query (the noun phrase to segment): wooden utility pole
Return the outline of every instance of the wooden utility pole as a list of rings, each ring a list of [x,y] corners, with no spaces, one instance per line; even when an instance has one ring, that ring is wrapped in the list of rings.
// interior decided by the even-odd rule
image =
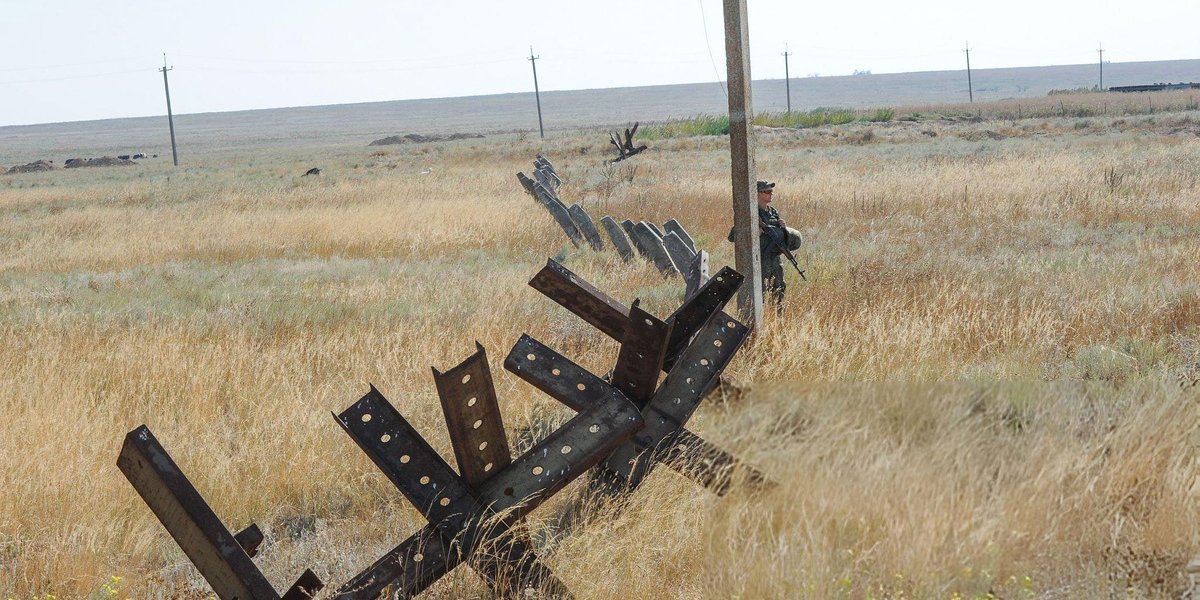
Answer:
[[[1104,92],[1103,77],[1103,56],[1104,50],[1101,44],[1098,50],[1099,56],[1099,90]]]
[[[542,112],[540,104],[540,93],[538,85],[536,66],[536,60],[541,57],[534,56],[532,47],[530,47],[531,54],[527,59],[531,61],[533,73],[533,77],[535,88],[535,97],[537,105],[538,118],[539,122],[539,129],[540,137],[544,139],[544,130],[542,118]]]
[[[174,67],[168,67],[166,57],[164,52],[163,56],[164,60],[164,67],[159,70],[163,75],[168,115],[173,162],[174,166],[178,166],[178,161],[176,143],[173,121],[173,117],[169,92],[168,78],[167,73]]]
[[[724,8],[729,116],[735,257],[735,269],[745,276],[745,280],[738,294],[738,308],[741,319],[750,323],[756,328],[761,327],[763,310],[761,259],[759,249],[759,224],[754,160],[753,123],[747,6],[747,0],[724,0]]]
[[[963,51],[966,53],[966,59],[967,71],[968,83],[969,101],[973,104],[973,88],[971,78],[970,55],[970,48],[968,43]]]
[[[791,113],[790,92],[790,78],[788,57],[790,56],[790,51],[789,53],[786,45],[785,46],[785,52],[782,54],[785,59],[785,81],[787,104],[787,112]]]

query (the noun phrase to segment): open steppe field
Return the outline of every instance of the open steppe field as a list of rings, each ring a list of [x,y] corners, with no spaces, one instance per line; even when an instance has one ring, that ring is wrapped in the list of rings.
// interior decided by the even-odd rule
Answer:
[[[789,297],[726,371],[731,382],[703,404],[691,426],[783,483],[770,491],[717,497],[661,468],[624,511],[560,536],[554,524],[578,485],[566,489],[529,519],[539,553],[580,598],[761,598],[862,599],[1177,598],[1189,587],[1183,570],[1200,544],[1200,112],[989,119],[1008,108],[983,106],[974,118],[921,115],[903,121],[761,131],[758,173],[779,183],[776,203],[790,225],[804,232],[809,282],[789,279]],[[587,367],[603,373],[615,358],[616,345],[525,285],[550,256],[614,296],[665,317],[679,302],[684,284],[608,251],[575,250],[513,177],[543,150],[566,180],[560,194],[597,216],[682,222],[719,266],[731,263],[728,142],[724,137],[660,138],[633,160],[606,168],[606,135],[588,131],[379,149],[346,144],[227,154],[215,146],[172,170],[165,162],[0,177],[0,599],[209,598],[208,588],[114,464],[125,432],[146,422],[226,523],[237,529],[253,521],[268,535],[257,562],[279,589],[310,566],[334,589],[425,523],[331,418],[375,384],[448,459],[452,455],[429,367],[445,369],[486,346],[512,446],[522,449],[572,413],[503,370],[500,362],[521,333],[528,333]],[[463,567],[431,589],[429,598],[489,597],[476,575]],[[324,168],[322,177],[298,177],[312,165]]]

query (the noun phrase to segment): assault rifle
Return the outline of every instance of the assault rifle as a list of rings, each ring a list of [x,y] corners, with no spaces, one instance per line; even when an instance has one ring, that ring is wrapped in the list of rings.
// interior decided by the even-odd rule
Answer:
[[[807,281],[805,270],[800,267],[797,260],[790,250],[786,247],[786,228],[784,231],[785,241],[781,243],[779,239],[764,225],[760,221],[760,229],[762,234],[767,236],[771,245],[779,249],[782,253],[796,269],[802,280]]]

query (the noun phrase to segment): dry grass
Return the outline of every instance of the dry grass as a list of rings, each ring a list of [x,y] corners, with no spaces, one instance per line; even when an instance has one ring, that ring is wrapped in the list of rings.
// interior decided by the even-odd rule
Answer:
[[[1002,598],[1167,597],[1183,590],[1180,568],[1200,547],[1196,387],[1180,387],[1200,371],[1200,138],[1157,116],[1151,122],[1051,119],[1009,125],[999,140],[981,133],[1004,124],[930,121],[769,133],[761,139],[758,170],[781,183],[777,201],[789,223],[806,232],[810,283],[793,282],[783,318],[773,317],[730,370],[747,393],[700,410],[695,429],[764,468],[784,485],[773,493],[715,499],[666,471],[654,476],[627,512],[561,538],[545,533],[560,502],[535,511],[532,524],[555,571],[584,598]],[[311,160],[274,156],[253,166],[213,162],[166,174],[158,167],[20,176],[0,183],[0,410],[8,418],[0,433],[0,596],[201,598],[206,587],[114,466],[123,433],[147,422],[231,528],[257,521],[270,536],[259,563],[279,588],[309,565],[336,586],[416,528],[419,518],[327,416],[354,401],[372,381],[449,457],[428,367],[449,367],[473,351],[474,339],[488,347],[510,433],[561,417],[562,409],[501,371],[498,364],[521,332],[528,332],[587,366],[602,370],[615,358],[615,346],[524,285],[550,255],[625,302],[637,296],[662,316],[677,302],[683,284],[604,254],[572,250],[512,178],[538,150],[531,140],[484,145],[454,144],[371,155],[364,147],[327,158],[329,177],[296,179]],[[551,140],[545,149],[568,179],[564,193],[598,215],[683,222],[719,265],[730,261],[726,145],[720,137],[660,141],[628,171],[600,167],[601,137],[592,135]],[[487,595],[465,568],[437,586],[434,598]]]

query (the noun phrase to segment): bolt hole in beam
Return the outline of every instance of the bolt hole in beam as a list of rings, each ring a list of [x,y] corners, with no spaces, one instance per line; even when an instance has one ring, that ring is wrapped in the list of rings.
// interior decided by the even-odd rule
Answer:
[[[433,375],[459,471],[468,487],[476,487],[491,475],[482,468],[492,462],[494,470],[502,470],[511,462],[511,454],[504,433],[503,422],[485,349],[476,342],[476,352],[445,372],[433,368]]]
[[[471,380],[471,375],[469,374],[465,374],[467,375],[464,375],[461,381],[461,383],[466,384]]]
[[[391,436],[387,434],[385,434],[380,437],[380,441],[383,443],[387,443],[391,440]]]
[[[539,466],[534,466],[531,471],[533,475],[541,475],[544,471],[543,467]]]
[[[361,418],[361,419],[364,423],[366,422],[370,422],[372,418],[372,415],[368,413],[369,414],[363,414]]]

